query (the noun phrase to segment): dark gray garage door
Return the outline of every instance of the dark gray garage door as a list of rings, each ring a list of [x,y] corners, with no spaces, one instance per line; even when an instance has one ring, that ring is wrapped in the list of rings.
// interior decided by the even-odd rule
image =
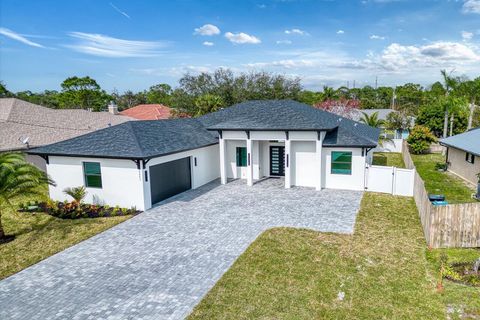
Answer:
[[[150,167],[150,180],[152,204],[156,203],[163,200],[190,189],[191,187],[191,179],[190,158],[183,158],[178,160],[156,165]]]

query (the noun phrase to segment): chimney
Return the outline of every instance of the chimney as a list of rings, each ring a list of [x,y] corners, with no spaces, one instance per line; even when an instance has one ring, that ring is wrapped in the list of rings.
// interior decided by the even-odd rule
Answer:
[[[119,113],[118,110],[118,106],[112,101],[111,100],[108,106],[108,112],[112,114],[117,115]]]

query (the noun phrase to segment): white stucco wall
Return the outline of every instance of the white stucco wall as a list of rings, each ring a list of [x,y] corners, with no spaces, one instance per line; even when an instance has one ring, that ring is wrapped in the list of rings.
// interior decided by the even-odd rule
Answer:
[[[131,160],[66,157],[50,156],[46,171],[56,183],[56,186],[50,186],[50,197],[55,200],[73,200],[62,192],[66,187],[84,186],[83,162],[99,162],[101,167],[102,183],[102,188],[87,188],[88,193],[85,201],[92,204],[95,196],[104,203],[113,206],[117,205],[128,208],[134,206],[140,210],[145,210],[151,207],[150,180],[145,181],[145,175],[151,166],[186,157],[191,157],[192,188],[197,188],[219,177],[219,145],[211,146],[151,159],[147,164],[146,169],[137,169],[136,163]],[[197,166],[193,165],[195,157],[197,161]]]
[[[327,188],[336,189],[359,190],[364,190],[365,178],[365,172],[366,158],[362,156],[362,148],[324,148],[322,158],[323,158],[322,165],[325,169],[323,176],[322,187]],[[352,152],[352,175],[332,174],[331,171],[331,155],[332,151],[347,151]]]
[[[62,201],[67,200],[71,202],[72,198],[64,194],[63,190],[68,187],[84,186],[83,162],[100,162],[102,181],[102,188],[87,188],[87,195],[85,201],[88,203],[94,203],[94,196],[104,203],[112,206],[116,205],[129,208],[133,206],[140,210],[145,210],[143,195],[142,171],[137,169],[136,165],[132,160],[65,157],[50,156],[47,171],[51,178],[56,182],[56,186],[49,186],[50,197],[55,200]]]
[[[315,187],[318,175],[319,167],[316,157],[316,145],[315,141],[291,141],[291,181],[292,185],[296,186]]]

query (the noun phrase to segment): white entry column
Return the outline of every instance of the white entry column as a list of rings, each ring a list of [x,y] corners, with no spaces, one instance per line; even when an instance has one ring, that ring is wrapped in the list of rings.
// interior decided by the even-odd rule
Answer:
[[[220,135],[219,143],[220,163],[220,170],[221,184],[226,184],[227,182],[227,176],[226,167],[227,169],[226,162],[226,141]]]
[[[285,142],[285,161],[284,165],[285,177],[285,188],[291,188],[291,165],[290,167],[291,161],[291,155],[290,157],[291,149],[291,142],[288,136],[288,132],[287,135]]]
[[[322,178],[324,169],[322,166],[322,152],[323,142],[325,135],[325,131],[320,131],[322,132],[318,132],[318,135],[316,143],[316,158],[317,166],[318,174],[317,172],[316,190],[321,190],[322,186]]]
[[[250,140],[250,135],[248,132],[247,135],[246,147],[247,151],[247,185],[249,186],[253,186],[253,156],[252,158],[253,144],[251,138]]]

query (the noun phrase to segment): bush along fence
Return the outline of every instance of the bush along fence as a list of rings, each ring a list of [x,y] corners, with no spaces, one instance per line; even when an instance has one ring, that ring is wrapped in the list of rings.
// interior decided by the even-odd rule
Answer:
[[[418,173],[409,152],[408,145],[404,141],[402,149],[402,154],[406,167],[410,169],[415,169],[414,174],[414,187],[413,194],[419,213],[425,237],[428,245],[434,248],[449,247],[480,247],[480,202],[472,203],[452,204],[437,206],[432,205],[428,197],[428,193],[425,187],[424,182]]]

